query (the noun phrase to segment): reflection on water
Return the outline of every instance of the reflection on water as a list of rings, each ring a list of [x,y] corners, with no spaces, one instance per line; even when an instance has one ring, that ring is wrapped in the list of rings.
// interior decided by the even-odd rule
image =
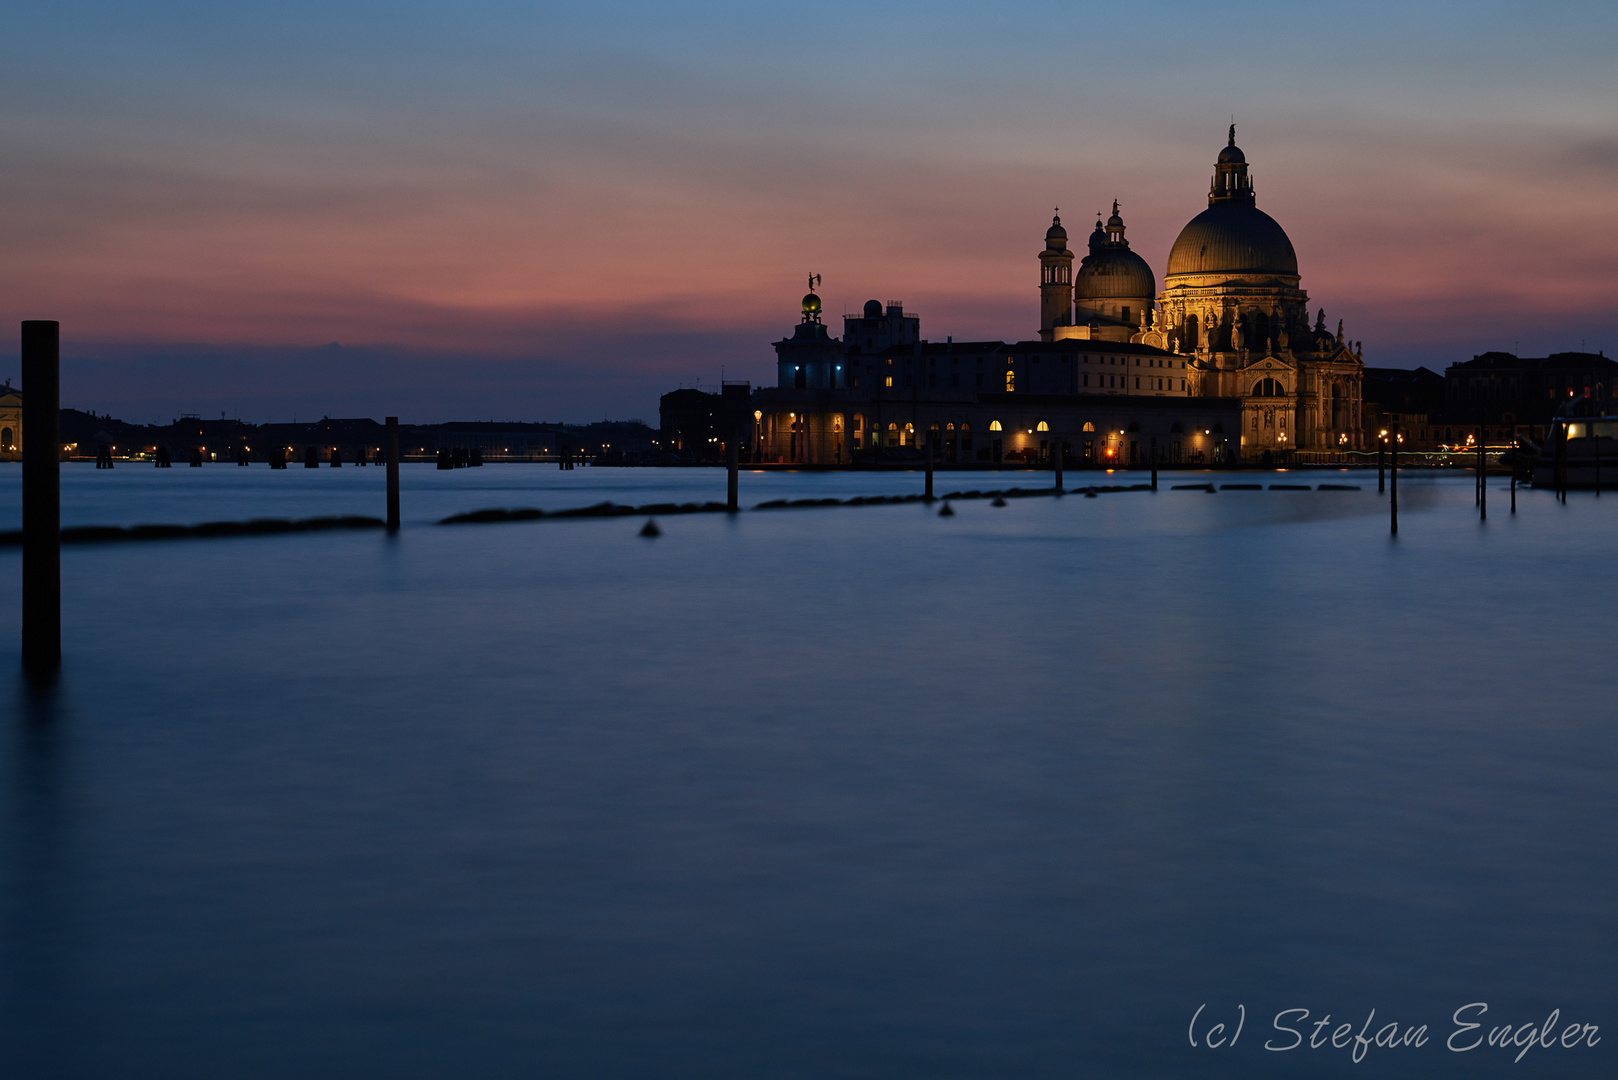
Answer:
[[[1433,1045],[1364,1064],[1382,1076],[1487,1075],[1505,1066],[1442,1050],[1455,1007],[1488,1000],[1492,1019],[1617,1021],[1607,959],[1615,932],[1613,671],[1605,626],[1614,502],[1523,493],[1520,514],[1475,521],[1468,478],[1401,482],[1401,537],[1391,540],[1373,476],[1362,492],[1185,492],[962,503],[948,520],[922,505],[667,518],[661,539],[639,539],[637,519],[526,524],[66,549],[64,679],[47,705],[10,692],[17,716],[5,740],[1,1063],[9,1074],[87,1076],[1333,1076],[1353,1068],[1344,1053],[1268,1054],[1269,1020],[1282,1008],[1431,1024]],[[1250,1016],[1240,1047],[1220,1054],[1189,1047],[1186,1026],[1201,1003]],[[1534,1075],[1587,1076],[1605,1066],[1598,1051],[1536,1054]],[[867,477],[770,477],[770,496],[839,494]],[[0,610],[16,611],[18,557],[0,550]],[[519,492],[444,506],[551,504]],[[0,638],[0,671],[16,670],[15,630]]]

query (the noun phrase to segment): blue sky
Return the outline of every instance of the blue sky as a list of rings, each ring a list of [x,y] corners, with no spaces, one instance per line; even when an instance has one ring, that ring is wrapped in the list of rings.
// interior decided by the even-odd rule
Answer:
[[[1079,4],[565,5],[58,3],[0,14],[0,315],[63,320],[66,401],[143,420],[192,411],[258,418],[329,414],[543,418],[654,417],[658,393],[700,379],[771,377],[770,341],[791,327],[803,277],[817,271],[832,314],[875,295],[920,309],[926,336],[1024,338],[1037,328],[1037,253],[1053,205],[1082,236],[1088,215],[1118,197],[1135,246],[1159,272],[1178,229],[1202,207],[1213,156],[1234,113],[1263,206],[1289,230],[1313,301],[1365,343],[1367,363],[1439,367],[1487,348],[1544,351],[1618,346],[1618,78],[1610,59],[1618,13],[1597,5],[1371,4],[1303,10],[1287,4]],[[354,363],[321,375],[334,341]],[[0,351],[0,376],[16,374],[14,346]]]

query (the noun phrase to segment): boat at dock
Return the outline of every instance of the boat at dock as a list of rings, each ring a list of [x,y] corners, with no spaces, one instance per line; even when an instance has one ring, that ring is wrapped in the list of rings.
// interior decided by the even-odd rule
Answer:
[[[1561,490],[1611,488],[1618,485],[1618,413],[1606,397],[1588,397],[1569,402],[1551,424],[1533,470],[1533,486]]]

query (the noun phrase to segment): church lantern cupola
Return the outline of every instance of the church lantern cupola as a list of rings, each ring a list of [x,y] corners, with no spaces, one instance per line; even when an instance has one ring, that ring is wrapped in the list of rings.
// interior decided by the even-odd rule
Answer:
[[[1255,205],[1255,197],[1244,153],[1234,143],[1234,124],[1230,124],[1228,144],[1218,155],[1215,172],[1211,182],[1209,197],[1210,206],[1223,202],[1236,202]]]

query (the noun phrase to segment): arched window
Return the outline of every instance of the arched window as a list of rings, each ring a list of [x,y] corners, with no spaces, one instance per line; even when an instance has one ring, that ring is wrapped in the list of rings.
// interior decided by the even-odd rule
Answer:
[[[1095,427],[1093,422],[1085,422],[1082,429],[1085,432],[1095,432]]]
[[[1003,431],[1002,422],[998,420],[992,420],[989,426],[989,430],[993,432]]]
[[[10,451],[13,438],[13,432],[10,427],[6,427],[0,430],[0,450]]]
[[[1005,378],[1005,384],[1006,392],[1010,393],[1015,391],[1015,372],[1011,370],[1007,370]]]
[[[1263,397],[1285,397],[1284,389],[1278,381],[1270,377],[1265,377],[1255,383],[1252,392],[1252,396]]]
[[[892,422],[888,426],[888,431],[891,433],[896,433],[898,430],[897,424]]]
[[[1182,347],[1194,351],[1199,345],[1199,328],[1198,317],[1194,314],[1186,316],[1185,325],[1185,341]]]
[[[946,430],[951,431],[955,431],[955,426],[953,422],[946,424]]]
[[[1036,426],[1036,431],[1041,432],[1047,432],[1051,429],[1046,421],[1039,421]]]
[[[794,368],[795,374],[795,388],[801,389],[806,387],[806,380],[807,378],[805,370],[801,365]]]
[[[970,431],[970,423],[962,423],[960,430],[964,432]]]

